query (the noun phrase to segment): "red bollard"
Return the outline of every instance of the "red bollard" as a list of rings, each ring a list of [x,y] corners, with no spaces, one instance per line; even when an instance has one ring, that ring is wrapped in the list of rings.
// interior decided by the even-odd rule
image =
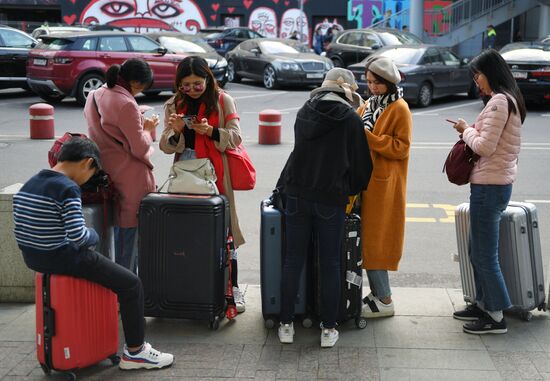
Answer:
[[[29,107],[30,121],[30,139],[54,139],[54,107],[48,104],[44,103],[37,103]]]
[[[268,109],[260,112],[259,115],[259,144],[280,144],[281,138],[281,133],[282,115],[280,111],[272,109]]]

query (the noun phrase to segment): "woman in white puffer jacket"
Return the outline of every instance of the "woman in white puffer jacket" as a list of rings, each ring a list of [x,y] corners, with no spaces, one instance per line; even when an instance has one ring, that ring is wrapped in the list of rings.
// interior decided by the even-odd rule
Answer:
[[[469,147],[480,156],[474,167],[470,176],[471,189],[470,198],[470,258],[474,271],[476,290],[476,303],[469,306],[464,310],[455,312],[453,316],[457,319],[471,321],[463,326],[464,332],[473,334],[498,333],[507,333],[507,328],[502,311],[512,306],[499,263],[498,254],[499,225],[502,212],[506,209],[512,193],[512,185],[516,178],[518,157],[521,143],[521,127],[526,115],[526,108],[523,98],[508,66],[500,54],[491,48],[474,58],[470,64],[475,82],[483,93],[491,94],[491,98],[471,127],[461,118],[454,126]]]

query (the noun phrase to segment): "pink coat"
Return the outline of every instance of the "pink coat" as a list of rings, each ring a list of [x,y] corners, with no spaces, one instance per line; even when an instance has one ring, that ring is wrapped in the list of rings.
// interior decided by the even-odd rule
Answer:
[[[516,179],[518,158],[521,142],[521,119],[519,111],[515,113],[511,112],[509,117],[507,98],[504,94],[499,93],[492,96],[484,109],[476,119],[474,128],[467,128],[463,133],[463,140],[481,157],[475,165],[470,176],[470,183],[475,184],[481,184],[504,185],[513,183]]]
[[[138,221],[137,216],[140,202],[146,194],[155,190],[155,180],[153,174],[153,165],[150,159],[153,152],[151,134],[143,129],[144,118],[140,111],[134,97],[123,87],[115,85],[111,90],[105,85],[88,96],[84,110],[84,114],[88,124],[88,135],[98,145],[101,155],[101,162],[104,169],[111,177],[117,190],[120,194],[120,200],[116,225],[124,228],[137,227]],[[101,125],[94,101],[94,95],[101,115]]]

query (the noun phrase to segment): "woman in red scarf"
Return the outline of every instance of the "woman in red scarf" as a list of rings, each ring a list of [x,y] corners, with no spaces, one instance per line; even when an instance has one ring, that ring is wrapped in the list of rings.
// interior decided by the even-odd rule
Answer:
[[[175,154],[175,161],[199,158],[209,158],[215,168],[217,179],[216,184],[220,192],[228,198],[230,206],[230,227],[236,248],[245,242],[238,222],[233,191],[228,173],[228,164],[224,153],[226,149],[235,149],[241,142],[239,120],[233,99],[218,88],[217,83],[205,60],[196,56],[191,56],[186,58],[178,65],[175,82],[176,94],[165,103],[164,129],[159,144],[161,150],[168,154]],[[234,298],[238,312],[244,312],[245,308],[244,298],[238,287],[237,278],[236,249],[232,255],[232,278]],[[196,115],[196,120],[188,129],[181,115]]]

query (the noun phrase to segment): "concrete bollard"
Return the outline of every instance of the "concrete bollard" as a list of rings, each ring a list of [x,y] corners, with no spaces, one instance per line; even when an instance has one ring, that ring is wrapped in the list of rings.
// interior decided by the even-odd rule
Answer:
[[[54,107],[48,104],[44,103],[40,103],[29,106],[30,122],[30,139],[54,139]]]
[[[267,109],[259,112],[259,144],[280,144],[281,139],[281,135],[282,115],[280,111],[272,109]]]

